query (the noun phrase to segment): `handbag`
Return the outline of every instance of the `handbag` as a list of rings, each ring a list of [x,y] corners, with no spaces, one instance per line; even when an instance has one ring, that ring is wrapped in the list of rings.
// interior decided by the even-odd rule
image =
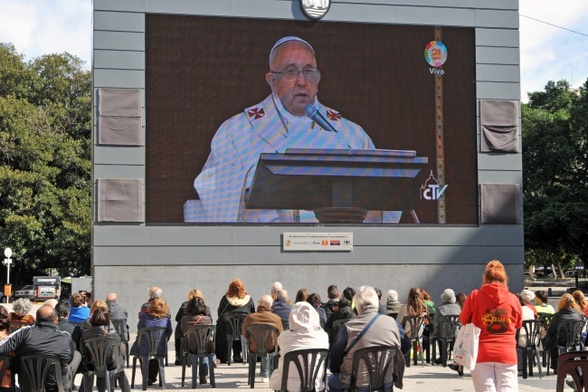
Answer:
[[[479,337],[481,329],[477,327],[471,322],[460,328],[457,335],[454,348],[454,358],[455,362],[462,366],[471,370],[475,368],[478,353]]]

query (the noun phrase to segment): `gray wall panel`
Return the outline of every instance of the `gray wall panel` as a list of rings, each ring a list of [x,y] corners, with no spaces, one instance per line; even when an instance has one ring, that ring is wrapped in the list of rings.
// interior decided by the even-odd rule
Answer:
[[[519,100],[521,95],[519,83],[499,82],[495,82],[481,81],[483,82],[476,82],[478,99]]]
[[[518,30],[494,29],[476,28],[476,45],[481,46],[511,47],[518,48],[520,43],[519,33]]]
[[[197,226],[181,227],[124,225],[108,226],[96,226],[94,236],[96,246],[123,246],[138,247],[142,246],[221,247],[235,247],[250,246],[273,247],[276,251],[276,257],[280,257],[281,235],[285,232],[308,232],[312,233],[337,232],[353,232],[354,242],[358,246],[421,246],[425,244],[440,246],[454,245],[459,246],[492,246],[498,244],[509,246],[519,246],[524,237],[519,227],[490,225],[481,226],[455,227],[407,226],[380,228],[355,226],[342,229],[334,227],[227,227],[212,226],[208,227]]]
[[[134,166],[112,165],[96,165],[94,168],[94,179],[101,178],[145,178],[145,170],[144,166]]]
[[[485,247],[477,246],[444,247],[428,246],[416,246],[412,247],[400,246],[391,248],[385,247],[355,247],[352,253],[339,252],[307,253],[282,253],[278,255],[274,247],[265,247],[253,246],[236,248],[232,247],[140,247],[95,247],[95,266],[106,265],[186,265],[197,264],[222,265],[226,264],[267,265],[297,265],[328,264],[332,265],[364,263],[375,264],[431,264],[485,262],[492,258],[497,258],[501,259],[514,257],[525,251],[522,246],[502,246]]]
[[[499,154],[479,153],[478,156],[478,166],[479,170],[512,170],[513,168],[517,168],[522,169],[522,156],[520,153],[504,154]]]
[[[478,64],[503,64],[520,65],[520,54],[518,48],[506,47],[482,47],[478,46],[476,49],[476,59]]]
[[[145,51],[145,33],[126,32],[96,31],[94,31],[93,44],[95,50],[104,49],[116,50]]]
[[[519,24],[519,18],[518,9],[510,10],[512,11],[504,10],[499,10],[501,11],[482,9],[476,9],[476,27],[492,27],[513,28],[518,28]]]
[[[447,8],[442,8],[408,7],[399,7],[398,12],[398,20],[405,24],[441,25],[460,26],[475,26],[475,11],[471,9]]]
[[[503,65],[491,64],[493,65],[485,64],[478,64],[476,67],[476,78],[478,81],[519,82],[520,80],[520,69],[518,65]]]
[[[142,70],[145,68],[145,52],[127,51],[99,50],[94,50],[94,55],[93,59],[95,68],[121,69]]]
[[[114,147],[96,146],[94,149],[94,161],[96,165],[144,165],[145,161],[145,147],[128,147],[120,146]]]
[[[508,184],[520,184],[522,187],[522,171],[500,171],[480,170],[478,179],[479,183],[485,183]]]
[[[139,88],[144,89],[145,85],[145,72],[142,70],[121,70],[99,69],[95,69],[93,75],[95,88]]]
[[[98,11],[94,11],[94,30],[126,31],[131,32],[144,32],[145,28],[145,18],[143,13],[108,12]]]
[[[219,302],[226,292],[229,282],[239,277],[244,283],[246,289],[255,301],[263,295],[269,293],[271,285],[274,281],[281,281],[293,300],[298,289],[303,287],[318,294],[325,300],[327,287],[331,284],[337,284],[341,292],[347,286],[357,287],[368,284],[379,288],[385,293],[390,289],[395,289],[404,304],[410,287],[424,287],[436,302],[445,288],[451,287],[456,293],[462,291],[466,293],[480,286],[483,267],[474,263],[457,265],[452,263],[440,265],[375,265],[363,264],[348,265],[335,271],[331,265],[319,265],[289,266],[285,269],[282,265],[246,266],[167,266],[163,265],[153,266],[103,267],[99,266],[94,268],[94,280],[104,284],[95,285],[94,298],[104,299],[109,292],[118,292],[118,302],[127,309],[129,316],[128,322],[132,332],[136,332],[137,315],[141,306],[147,299],[148,288],[155,285],[161,287],[165,298],[174,315],[189,291],[197,287],[203,292],[206,302],[210,307],[215,319]],[[509,289],[513,292],[519,292],[523,287],[523,270],[520,264],[512,261],[508,257],[501,260],[505,265],[509,278]]]

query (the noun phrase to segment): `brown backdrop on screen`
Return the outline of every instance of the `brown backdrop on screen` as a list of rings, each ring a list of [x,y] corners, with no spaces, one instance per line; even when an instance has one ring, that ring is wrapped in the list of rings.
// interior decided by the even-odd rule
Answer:
[[[278,39],[287,35],[296,35],[306,40],[314,47],[321,75],[318,96],[322,103],[341,112],[343,116],[363,127],[370,136],[377,148],[416,150],[418,155],[430,158],[427,173],[435,168],[434,78],[424,57],[425,46],[434,39],[434,28],[430,26],[411,26],[293,21],[258,19],[163,15],[146,15],[146,108],[147,118],[146,141],[146,223],[183,223],[183,205],[186,200],[199,198],[193,187],[194,178],[200,173],[210,151],[210,143],[217,129],[226,119],[263,100],[271,91],[265,81],[269,50]],[[445,161],[447,224],[477,224],[477,169],[474,29],[443,27],[443,42],[448,50],[448,61],[443,65]],[[423,224],[437,223],[436,202],[420,201],[416,210]]]

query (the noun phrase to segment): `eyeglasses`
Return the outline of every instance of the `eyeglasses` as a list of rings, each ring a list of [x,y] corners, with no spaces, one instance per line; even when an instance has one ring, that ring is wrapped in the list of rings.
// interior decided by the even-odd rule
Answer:
[[[307,68],[302,70],[298,70],[297,68],[293,67],[290,67],[281,72],[271,71],[271,73],[282,75],[285,80],[294,80],[298,78],[298,75],[302,73],[304,77],[312,81],[317,80],[320,74],[318,69],[311,68]]]

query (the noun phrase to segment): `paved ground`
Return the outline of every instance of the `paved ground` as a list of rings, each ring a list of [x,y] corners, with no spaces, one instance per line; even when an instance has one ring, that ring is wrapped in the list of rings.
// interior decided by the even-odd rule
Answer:
[[[427,364],[423,366],[419,365],[406,368],[403,391],[431,392],[461,392],[474,391],[470,376],[467,370],[463,377],[459,377],[456,372],[441,366]],[[215,390],[224,391],[239,389],[251,390],[247,384],[247,366],[243,364],[233,364],[229,366],[221,365],[215,369],[216,381],[216,386]],[[536,375],[525,380],[519,377],[519,392],[555,391],[556,378],[551,371],[549,376],[544,375],[541,379]],[[166,370],[166,390],[191,390],[191,369],[187,369],[186,387],[181,388],[181,366],[168,366]],[[269,391],[269,384],[261,382],[261,378],[257,377],[253,391]],[[135,389],[141,389],[141,379],[140,372],[138,369],[135,384]],[[198,385],[198,389],[213,389],[209,383],[205,385]],[[148,388],[148,390],[164,390],[157,384]],[[125,369],[130,381],[131,369]],[[566,386],[566,391],[573,391]],[[173,358],[172,352],[169,358]]]

